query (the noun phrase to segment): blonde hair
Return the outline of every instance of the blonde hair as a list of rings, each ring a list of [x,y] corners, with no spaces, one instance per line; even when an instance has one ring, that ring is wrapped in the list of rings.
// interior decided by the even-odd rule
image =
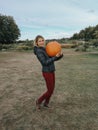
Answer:
[[[44,39],[45,42],[45,40],[43,36],[39,35],[38,34],[35,38],[34,42],[34,46],[38,46],[37,43],[39,39],[40,38]]]

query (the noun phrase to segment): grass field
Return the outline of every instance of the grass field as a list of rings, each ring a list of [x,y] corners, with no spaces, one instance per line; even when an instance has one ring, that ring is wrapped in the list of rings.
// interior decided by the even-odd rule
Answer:
[[[63,50],[64,56],[60,61],[55,62],[56,68],[56,81],[55,90],[50,103],[51,108],[49,109],[42,108],[40,111],[36,110],[35,101],[40,94],[45,90],[45,83],[41,73],[41,67],[38,61],[35,56],[32,52],[0,52],[0,130],[98,130],[98,53],[90,53],[74,52],[74,50],[67,49]]]

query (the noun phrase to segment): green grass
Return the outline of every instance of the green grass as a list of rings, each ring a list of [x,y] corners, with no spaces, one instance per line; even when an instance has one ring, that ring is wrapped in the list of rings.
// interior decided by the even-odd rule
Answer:
[[[98,53],[83,53],[75,52],[72,50],[68,50],[64,49],[64,56],[61,60],[56,62],[56,81],[55,90],[50,102],[51,109],[46,109],[42,107],[41,111],[36,110],[35,103],[36,98],[45,90],[45,83],[41,74],[41,67],[38,61],[35,56],[31,53],[22,52],[18,54],[18,52],[10,52],[9,57],[5,54],[1,56],[2,60],[2,64],[0,64],[1,70],[0,76],[1,80],[0,112],[0,130],[98,130]],[[3,63],[4,58],[4,65]],[[9,63],[8,60],[6,60],[9,59]]]

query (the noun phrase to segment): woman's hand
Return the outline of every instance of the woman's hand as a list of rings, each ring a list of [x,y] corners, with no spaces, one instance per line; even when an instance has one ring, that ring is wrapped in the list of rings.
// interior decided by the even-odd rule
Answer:
[[[56,56],[57,57],[61,57],[59,56],[63,55],[63,53],[61,51],[57,53]]]

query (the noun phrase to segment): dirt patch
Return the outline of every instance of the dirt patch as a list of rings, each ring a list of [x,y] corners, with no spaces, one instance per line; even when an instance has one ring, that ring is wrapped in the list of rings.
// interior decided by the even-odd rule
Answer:
[[[0,130],[66,130],[98,130],[98,93],[97,95],[98,89],[98,81],[97,79],[98,75],[97,70],[98,66],[98,62],[97,57],[91,55],[87,56],[86,53],[79,53],[69,49],[63,51],[64,57],[62,61],[58,61],[56,65],[56,88],[53,97],[50,104],[53,108],[48,110],[43,108],[41,111],[36,111],[35,102],[36,98],[45,90],[45,83],[42,76],[41,71],[41,66],[39,62],[34,54],[30,52],[0,52]]]

